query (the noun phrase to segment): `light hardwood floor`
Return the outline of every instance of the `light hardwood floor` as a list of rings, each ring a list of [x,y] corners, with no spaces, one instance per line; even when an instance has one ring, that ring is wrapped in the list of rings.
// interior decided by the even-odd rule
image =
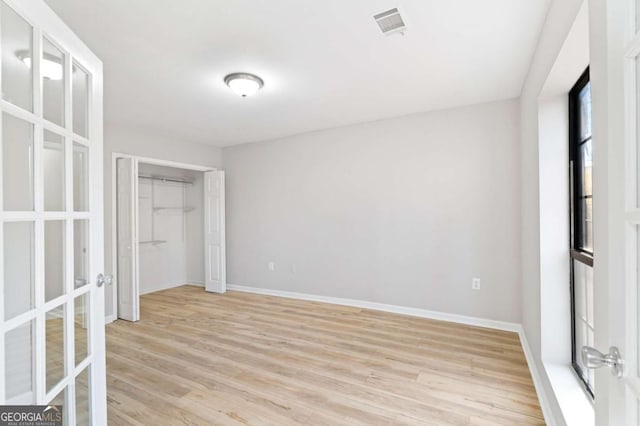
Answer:
[[[46,377],[46,391],[48,392],[65,377],[64,358],[64,349],[63,345],[64,339],[63,317],[64,313],[60,308],[56,308],[47,315],[45,325],[46,347],[46,361],[45,365]],[[86,310],[86,295],[75,298],[75,316],[73,325],[75,336],[74,340],[75,360],[76,365],[83,361],[88,355],[87,332],[83,315]],[[89,372],[87,368],[75,377],[75,416],[77,425],[87,425],[89,421]],[[63,390],[50,403],[54,405],[64,405],[68,404],[66,392]]]
[[[183,424],[260,425],[538,425],[545,424],[517,334],[512,333],[342,306],[234,292],[219,295],[206,293],[200,287],[185,286],[141,296],[141,322],[133,323],[119,320],[107,327],[108,424],[178,425]]]

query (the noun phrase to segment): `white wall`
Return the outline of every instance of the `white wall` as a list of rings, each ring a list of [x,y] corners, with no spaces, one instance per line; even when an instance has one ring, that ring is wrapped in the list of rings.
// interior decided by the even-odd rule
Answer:
[[[221,150],[212,146],[188,142],[172,140],[160,135],[153,135],[111,125],[106,125],[105,130],[104,167],[104,176],[105,187],[104,195],[105,217],[105,265],[106,273],[113,274],[112,265],[112,232],[115,225],[112,216],[112,154],[116,152],[153,158],[205,166],[220,167],[221,163]],[[106,292],[106,316],[113,315],[113,298],[111,292]]]
[[[275,141],[224,148],[223,153],[227,182],[227,277],[230,284],[243,285],[378,302],[520,323],[520,245],[518,107],[517,101],[505,101],[462,108],[426,113],[295,136]],[[476,276],[482,278],[482,291],[471,291],[471,279]],[[275,270],[270,272],[267,265],[275,261]]]
[[[524,332],[533,356],[534,368],[539,372],[543,394],[549,397],[547,409],[554,419],[564,419],[558,401],[553,398],[554,393],[542,362],[541,274],[541,257],[540,164],[541,154],[539,150],[539,97],[546,83],[583,2],[579,0],[553,1],[530,66],[530,70],[524,85],[520,100],[521,146],[521,226],[522,244],[521,248],[522,264],[522,321]]]
[[[186,243],[186,257],[185,264],[186,274],[185,279],[186,283],[192,284],[205,285],[204,229],[204,173],[200,172],[198,173],[193,173],[193,184],[187,187],[185,203],[189,206],[194,207],[194,210],[188,213],[185,227]]]
[[[541,351],[543,361],[568,365],[571,361],[571,320],[569,284],[570,280],[569,239],[570,232],[569,203],[569,152],[568,93],[540,100],[539,108],[540,233],[541,325]]]
[[[139,227],[139,285],[140,295],[179,285],[185,284],[186,239],[184,234],[186,214],[181,210],[154,210],[155,207],[175,207],[184,205],[184,185],[175,183],[165,183],[144,179],[140,179],[139,184],[139,199],[138,203]],[[155,244],[144,243],[153,240],[164,242]],[[142,164],[139,172],[144,173]]]
[[[204,268],[203,213],[204,203],[202,190],[203,173],[175,168],[163,167],[141,163],[138,170],[141,175],[158,175],[193,180],[194,184],[185,184],[145,179],[139,179],[139,198],[138,202],[139,228],[139,240],[144,243],[139,244],[139,283],[140,295],[189,283],[204,285]],[[154,210],[159,207],[189,207],[188,211],[180,209]],[[163,241],[151,245],[148,241]],[[191,277],[199,278],[193,281]]]

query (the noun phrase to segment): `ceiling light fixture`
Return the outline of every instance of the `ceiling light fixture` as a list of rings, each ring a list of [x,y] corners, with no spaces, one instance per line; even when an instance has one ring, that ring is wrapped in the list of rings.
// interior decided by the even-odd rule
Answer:
[[[247,97],[257,92],[264,84],[263,80],[257,76],[249,73],[233,73],[228,75],[224,79],[224,81],[234,92],[242,97]]]
[[[54,56],[45,53],[40,65],[42,74],[43,77],[48,80],[62,80],[63,76],[63,67],[60,59]],[[23,51],[17,53],[18,58],[30,69],[32,65],[32,60],[29,52]]]

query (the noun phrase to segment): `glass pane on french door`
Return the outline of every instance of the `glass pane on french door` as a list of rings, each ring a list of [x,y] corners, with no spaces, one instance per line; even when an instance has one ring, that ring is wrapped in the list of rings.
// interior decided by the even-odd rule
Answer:
[[[92,76],[78,59],[62,45],[16,11],[17,3],[0,0],[1,89],[0,114],[1,191],[0,196],[0,276],[2,283],[0,294],[0,405],[19,404],[62,405],[63,424],[91,424],[94,334],[92,330],[95,294],[90,277],[97,275],[91,268],[92,217],[89,204],[91,139],[89,105]]]
[[[31,63],[33,48],[33,28],[27,21],[5,4],[0,2],[0,18],[2,59],[2,98],[7,101],[26,110],[32,111],[33,103],[33,75]]]
[[[47,38],[43,38],[42,43],[43,55],[41,65],[42,82],[43,104],[43,114],[44,118],[60,126],[64,126],[65,112],[64,79],[64,67],[65,57],[64,53],[51,42]]]

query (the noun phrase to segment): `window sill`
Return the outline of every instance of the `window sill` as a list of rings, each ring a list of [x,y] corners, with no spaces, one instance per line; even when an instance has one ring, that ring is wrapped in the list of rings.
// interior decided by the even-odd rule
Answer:
[[[594,408],[591,398],[586,393],[570,365],[566,364],[557,364],[544,362],[544,368],[551,384],[553,391],[561,409],[565,422],[569,426],[593,426],[595,423]]]

